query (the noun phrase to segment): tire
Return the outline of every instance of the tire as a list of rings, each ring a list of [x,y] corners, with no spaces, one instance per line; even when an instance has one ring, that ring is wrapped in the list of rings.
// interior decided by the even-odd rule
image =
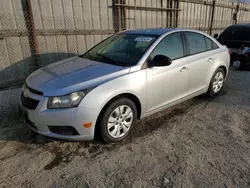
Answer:
[[[225,75],[225,71],[221,68],[218,68],[213,75],[213,76],[210,82],[209,88],[207,94],[211,97],[215,96],[216,95],[220,92],[224,84]],[[218,83],[217,86],[217,87],[221,87],[218,89],[219,88],[215,89],[216,85],[215,87],[216,83],[215,85],[216,80],[218,77],[216,79],[216,75],[217,77],[219,74],[220,76],[223,75],[222,79],[221,86],[218,85],[220,85],[219,83],[221,82],[216,82]]]
[[[103,139],[106,143],[117,143],[123,140],[129,136],[136,122],[137,118],[137,110],[136,106],[133,101],[128,98],[122,97],[112,102],[105,110],[101,118],[100,123],[100,132]]]

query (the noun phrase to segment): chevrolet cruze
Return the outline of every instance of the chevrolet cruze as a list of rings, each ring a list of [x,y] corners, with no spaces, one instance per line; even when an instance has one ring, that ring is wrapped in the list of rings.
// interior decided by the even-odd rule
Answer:
[[[30,75],[25,81],[20,94],[21,107],[27,126],[37,133],[50,137],[73,140],[91,140],[98,134],[108,143],[118,142],[126,138],[136,125],[136,121],[171,106],[204,93],[213,96],[220,92],[229,69],[230,58],[227,47],[223,46],[213,38],[206,34],[198,31],[185,29],[148,29],[124,31],[112,36],[98,44],[84,54],[54,63],[41,68]]]

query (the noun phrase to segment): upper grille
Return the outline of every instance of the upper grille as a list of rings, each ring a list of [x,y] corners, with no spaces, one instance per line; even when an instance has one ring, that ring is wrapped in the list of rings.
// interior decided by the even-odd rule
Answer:
[[[39,102],[38,100],[32,99],[28,97],[25,97],[22,91],[21,96],[21,101],[24,107],[28,109],[35,110]]]
[[[36,89],[33,89],[27,85],[27,84],[26,82],[26,86],[30,91],[31,92],[38,95],[43,95],[43,92],[35,90]]]

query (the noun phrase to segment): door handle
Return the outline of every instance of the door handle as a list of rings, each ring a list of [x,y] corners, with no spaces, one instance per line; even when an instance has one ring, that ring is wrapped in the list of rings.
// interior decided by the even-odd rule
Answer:
[[[212,62],[214,59],[210,57],[207,61],[210,62]]]
[[[188,68],[184,66],[184,67],[181,68],[180,72],[183,72],[188,70]]]

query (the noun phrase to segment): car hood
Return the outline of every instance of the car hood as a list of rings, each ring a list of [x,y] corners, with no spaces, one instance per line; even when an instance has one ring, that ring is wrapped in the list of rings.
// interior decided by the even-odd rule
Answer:
[[[76,56],[71,58],[54,63],[41,68],[31,74],[26,80],[27,85],[33,89],[43,92],[43,96],[58,96],[67,94],[72,92],[97,86],[103,83],[126,74],[128,73],[130,68],[112,65],[99,62],[93,61]]]

